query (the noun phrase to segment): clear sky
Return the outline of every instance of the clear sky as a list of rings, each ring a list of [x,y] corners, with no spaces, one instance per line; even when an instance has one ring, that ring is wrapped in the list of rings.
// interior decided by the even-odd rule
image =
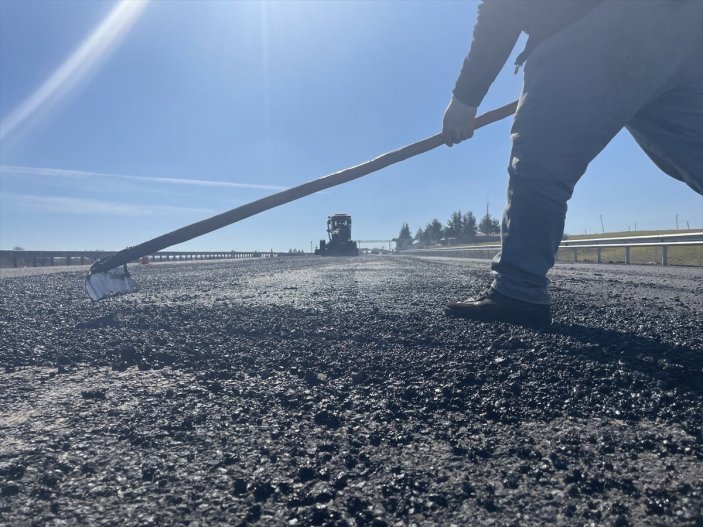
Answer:
[[[298,2],[172,1],[0,0],[0,248],[117,250],[278,191],[356,164],[440,131],[443,112],[470,42],[477,2],[447,1],[322,1]],[[403,221],[414,231],[436,217],[444,223],[453,210],[472,211],[480,218],[488,202],[491,214],[499,217],[505,202],[510,120],[480,130],[472,140],[450,149],[443,147],[375,174],[261,214],[179,246],[191,250],[306,250],[324,236],[326,217],[336,211],[352,214],[354,239],[387,239],[397,236]],[[675,228],[677,213],[680,227],[703,228],[703,197],[661,173],[623,131],[591,165],[571,200],[566,225],[568,234],[601,232],[601,214],[607,231]],[[507,64],[480,109],[488,111],[518,97],[522,80]]]

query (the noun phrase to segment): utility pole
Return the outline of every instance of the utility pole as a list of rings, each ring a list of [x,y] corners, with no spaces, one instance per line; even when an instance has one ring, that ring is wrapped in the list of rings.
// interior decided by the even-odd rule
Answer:
[[[678,219],[679,215],[677,213],[675,217],[676,219],[676,230],[679,230],[679,226]]]
[[[310,241],[310,252],[312,255],[314,251],[313,250],[313,241]]]
[[[603,218],[602,213],[600,216],[600,220],[602,229],[602,233],[605,233]]]

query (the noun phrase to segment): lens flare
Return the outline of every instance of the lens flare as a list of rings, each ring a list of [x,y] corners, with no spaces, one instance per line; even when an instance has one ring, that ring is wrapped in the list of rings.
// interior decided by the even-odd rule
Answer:
[[[69,93],[113,50],[133,25],[148,3],[148,0],[121,0],[97,27],[63,63],[51,74],[47,80],[5,118],[0,124],[0,140],[4,140],[28,122],[47,112]]]

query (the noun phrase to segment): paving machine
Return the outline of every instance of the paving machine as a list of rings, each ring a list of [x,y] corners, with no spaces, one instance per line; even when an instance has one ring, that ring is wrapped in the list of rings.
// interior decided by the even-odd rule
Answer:
[[[359,253],[357,245],[351,238],[351,216],[344,214],[335,214],[328,217],[327,226],[327,230],[329,241],[321,240],[319,247],[315,252],[315,254],[326,256],[358,256]]]

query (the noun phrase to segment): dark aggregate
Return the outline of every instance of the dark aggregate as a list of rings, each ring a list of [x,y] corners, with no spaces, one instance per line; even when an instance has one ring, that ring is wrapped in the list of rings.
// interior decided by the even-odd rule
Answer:
[[[56,525],[611,525],[616,526],[703,525],[703,270],[624,266],[559,265],[552,273],[556,324],[548,331],[446,318],[441,309],[446,300],[478,293],[489,280],[486,262],[379,257],[327,259],[313,257],[133,266],[140,293],[92,304],[83,291],[83,273],[75,272],[0,278],[0,525]]]

